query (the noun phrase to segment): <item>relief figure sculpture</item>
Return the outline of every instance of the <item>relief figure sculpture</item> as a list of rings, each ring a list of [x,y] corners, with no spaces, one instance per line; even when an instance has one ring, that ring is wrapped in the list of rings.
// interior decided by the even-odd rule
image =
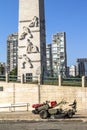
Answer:
[[[29,68],[33,68],[33,66],[29,57],[25,54],[24,53],[22,60],[23,60],[22,65],[23,70],[24,69],[27,62],[29,64]]]
[[[34,46],[32,42],[28,39],[27,40],[27,50],[26,48],[27,53],[38,53],[39,52],[39,48],[36,46]]]
[[[39,25],[39,21],[38,17],[34,16],[34,18],[32,19],[30,24],[29,27],[38,27]]]
[[[28,38],[33,38],[33,34],[32,36],[30,29],[28,27],[24,26],[23,28],[23,32],[20,37],[19,39],[21,40],[25,39],[26,36],[28,36]]]

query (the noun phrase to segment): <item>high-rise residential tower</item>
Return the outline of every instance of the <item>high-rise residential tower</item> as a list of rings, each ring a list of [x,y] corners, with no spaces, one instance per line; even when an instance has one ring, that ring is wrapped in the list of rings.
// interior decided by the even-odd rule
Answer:
[[[7,39],[7,71],[9,72],[13,70],[13,69],[17,67],[18,61],[18,33],[12,33],[14,34],[10,34]]]
[[[18,46],[18,76],[21,76],[22,74],[26,77],[27,76],[32,76],[32,77],[36,76],[40,74],[43,76],[46,68],[46,49],[45,32],[45,24],[44,7],[44,0],[19,0],[19,28],[18,33],[19,31]]]
[[[67,60],[66,51],[66,33],[64,32],[60,32],[58,33],[57,33],[53,35],[52,44],[52,58],[53,62],[52,60],[53,66],[53,72],[54,76],[57,76],[61,74],[61,75],[65,77],[66,75]]]
[[[76,62],[76,73],[77,71],[76,75],[79,76],[87,76],[87,58],[78,58]]]

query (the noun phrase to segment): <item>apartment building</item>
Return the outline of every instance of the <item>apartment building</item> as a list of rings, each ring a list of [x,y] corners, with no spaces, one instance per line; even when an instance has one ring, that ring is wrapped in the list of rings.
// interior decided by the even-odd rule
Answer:
[[[18,51],[18,33],[12,33],[14,34],[10,34],[7,38],[7,70],[8,72],[12,71],[16,66],[17,68],[18,58],[18,53],[17,55]]]
[[[52,38],[52,57],[53,71],[53,75],[56,76],[60,75],[61,74],[64,78],[66,76],[66,72],[67,62],[66,47],[66,33],[64,32],[61,32],[54,34]]]
[[[78,58],[76,62],[76,63],[77,74],[75,75],[82,76],[87,76],[87,58]]]

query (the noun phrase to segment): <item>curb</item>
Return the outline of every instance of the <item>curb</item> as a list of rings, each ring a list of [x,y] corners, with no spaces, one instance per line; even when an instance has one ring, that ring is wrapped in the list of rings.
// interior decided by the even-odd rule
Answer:
[[[31,120],[33,119],[29,120],[31,119],[27,120],[18,120],[20,119],[14,120],[15,119],[11,120],[7,119],[9,120],[0,120],[0,123],[29,123],[42,122],[83,122],[87,123],[87,119],[75,119],[77,120],[73,119],[39,119]]]

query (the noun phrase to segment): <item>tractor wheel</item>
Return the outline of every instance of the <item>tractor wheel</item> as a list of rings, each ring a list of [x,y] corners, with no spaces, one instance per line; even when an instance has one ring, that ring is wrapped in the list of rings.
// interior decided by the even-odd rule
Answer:
[[[73,117],[73,113],[72,110],[69,110],[67,114],[68,118],[72,118]]]
[[[41,110],[39,114],[42,119],[47,119],[48,115],[48,112],[45,110]]]
[[[38,114],[40,113],[36,110],[32,110],[32,113],[37,114]]]

